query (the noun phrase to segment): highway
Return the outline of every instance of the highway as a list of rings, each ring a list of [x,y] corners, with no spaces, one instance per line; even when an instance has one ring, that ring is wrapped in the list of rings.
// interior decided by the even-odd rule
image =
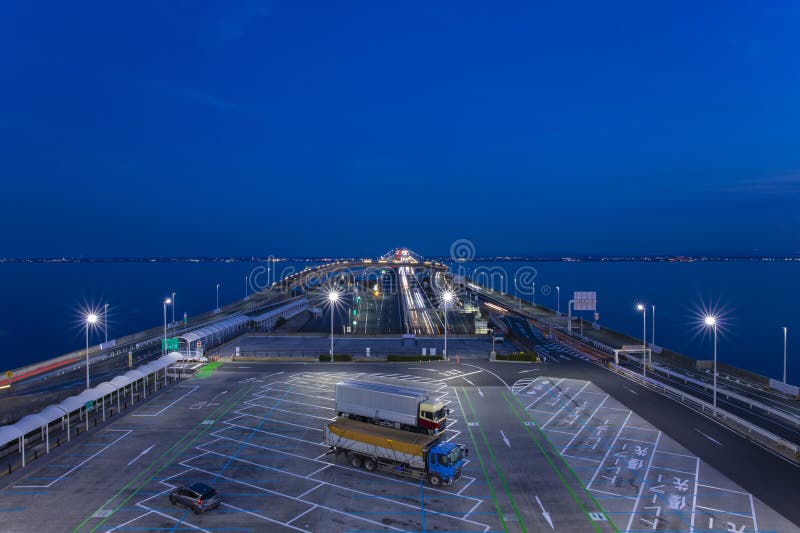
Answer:
[[[800,407],[797,402],[777,392],[765,390],[743,379],[719,372],[718,377],[717,402],[718,406],[750,422],[794,443],[800,444]],[[647,373],[650,377],[711,403],[713,394],[710,384],[712,380],[711,372],[693,371],[671,366],[654,356],[655,368]],[[523,305],[521,311],[514,300],[509,296],[481,289],[471,284],[472,289],[484,299],[493,302],[510,316],[521,316],[528,320],[533,316],[530,306]],[[621,359],[620,366],[641,374],[642,369],[640,360],[632,357]],[[542,331],[547,332],[548,324],[534,319],[530,322]],[[598,356],[608,359],[609,355],[587,347]],[[553,327],[554,331],[566,337],[566,332],[561,328]],[[727,394],[728,391],[742,396],[738,398]],[[759,407],[758,404],[765,406],[769,411]]]

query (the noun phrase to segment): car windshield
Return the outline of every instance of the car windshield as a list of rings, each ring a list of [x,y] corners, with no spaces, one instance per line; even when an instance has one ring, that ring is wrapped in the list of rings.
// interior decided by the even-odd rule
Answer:
[[[436,411],[434,415],[434,418],[435,420],[439,420],[445,417],[445,408],[443,408],[441,409]]]
[[[461,458],[461,450],[459,447],[455,447],[448,455],[450,463],[451,464],[456,464]]]

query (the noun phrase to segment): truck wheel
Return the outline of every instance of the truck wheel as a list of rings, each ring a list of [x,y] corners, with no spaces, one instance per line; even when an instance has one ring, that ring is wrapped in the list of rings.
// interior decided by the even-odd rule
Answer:
[[[442,481],[441,477],[437,474],[433,473],[429,475],[428,480],[431,486],[437,487],[441,485]]]
[[[370,471],[374,471],[376,468],[376,463],[373,459],[369,458],[367,458],[364,462],[364,466],[366,470]]]
[[[353,455],[350,461],[353,467],[358,468],[359,468],[363,465],[363,460],[361,456],[357,455]]]

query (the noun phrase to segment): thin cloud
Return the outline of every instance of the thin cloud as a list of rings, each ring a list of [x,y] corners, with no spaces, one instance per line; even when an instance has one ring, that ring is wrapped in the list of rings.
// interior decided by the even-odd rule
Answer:
[[[167,95],[176,99],[191,103],[203,105],[222,110],[235,112],[248,115],[260,115],[258,111],[246,106],[235,103],[207,92],[201,91],[193,88],[156,80],[140,80],[143,85],[153,90]]]
[[[800,173],[791,173],[774,176],[754,179],[743,180],[731,187],[724,190],[727,192],[743,192],[775,195],[796,194],[800,193]]]

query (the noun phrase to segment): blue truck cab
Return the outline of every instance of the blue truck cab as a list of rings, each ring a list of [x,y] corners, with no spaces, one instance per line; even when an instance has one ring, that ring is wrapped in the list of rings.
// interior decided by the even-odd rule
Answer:
[[[428,480],[431,485],[436,486],[442,484],[448,486],[460,477],[469,452],[465,446],[449,442],[439,441],[428,451]]]

